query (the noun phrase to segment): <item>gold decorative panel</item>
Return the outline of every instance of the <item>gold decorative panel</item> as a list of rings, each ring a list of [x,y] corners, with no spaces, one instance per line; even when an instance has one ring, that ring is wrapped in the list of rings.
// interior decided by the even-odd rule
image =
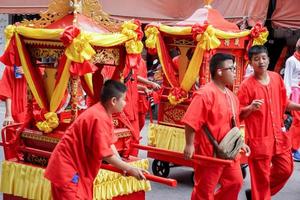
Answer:
[[[187,46],[195,46],[195,44],[193,40],[181,39],[175,39],[173,45],[180,46],[182,45]]]
[[[120,49],[98,49],[97,48],[96,53],[92,58],[92,63],[97,64],[105,64],[114,65],[118,66],[120,63]]]
[[[111,32],[120,32],[121,28],[122,22],[118,20],[111,19],[108,14],[103,11],[101,6],[98,0],[77,0],[77,4],[76,2],[75,6],[72,0],[52,0],[48,7],[48,10],[40,13],[40,19],[28,20],[21,21],[21,25],[31,27],[42,28],[46,27],[51,24],[69,14],[75,11],[84,15],[90,18],[94,21],[99,25],[105,28]]]
[[[60,140],[59,138],[49,137],[45,135],[41,134],[38,134],[33,132],[27,131],[25,131],[21,133],[21,138],[25,138],[39,141],[44,142],[57,144]]]
[[[187,108],[187,105],[184,105],[180,104],[175,106],[170,104],[169,102],[163,102],[165,103],[161,103],[159,109],[160,109],[159,114],[160,116],[161,114],[161,121],[158,123],[170,124],[181,125],[181,122],[180,122]]]
[[[68,0],[51,0],[51,2],[49,6],[47,11],[43,12],[40,13],[40,19],[29,20],[25,20],[21,22],[21,25],[26,26],[39,28],[43,28],[49,25],[65,16],[70,13],[73,9],[71,6],[70,2],[72,1]]]
[[[121,30],[121,26],[123,23],[123,22],[118,20],[112,19],[109,16],[109,15],[102,10],[102,7],[98,0],[82,0],[82,13],[86,16],[92,18],[98,25],[103,26],[108,30],[111,32],[120,32]]]
[[[30,55],[36,59],[39,59],[51,57],[53,59],[59,59],[62,54],[64,53],[64,49],[57,49],[41,48],[28,48],[28,49],[30,53]]]

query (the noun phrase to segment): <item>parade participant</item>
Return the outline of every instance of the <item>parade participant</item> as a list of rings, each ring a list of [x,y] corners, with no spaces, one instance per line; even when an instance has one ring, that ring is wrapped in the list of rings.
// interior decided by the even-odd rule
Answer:
[[[293,110],[300,110],[300,105],[289,101],[286,95],[286,91],[284,83],[279,74],[267,70],[269,63],[268,50],[263,46],[257,45],[250,48],[248,54],[250,63],[253,67],[254,71],[253,75],[243,81],[239,89],[238,94],[241,109],[240,120],[245,120],[246,140],[252,152],[248,160],[251,177],[251,191],[247,189],[246,194],[248,199],[260,200],[271,199],[271,195],[275,195],[285,184],[292,173],[293,169],[293,164],[291,156],[291,147],[289,134],[285,129],[283,121],[284,113],[286,109]]]
[[[299,38],[296,44],[296,50],[292,56],[288,58],[285,65],[284,80],[287,92],[287,95],[293,102],[300,103],[300,85],[299,87],[300,81],[300,40]],[[300,161],[300,153],[298,150],[300,146],[300,112],[296,111],[292,111],[293,121],[291,127],[289,131],[291,135],[292,139],[292,153],[294,161]]]
[[[186,145],[184,151],[184,155],[186,159],[190,159],[194,153],[201,155],[214,157],[214,148],[205,132],[203,127],[207,126],[213,136],[219,143],[232,127],[232,119],[239,114],[239,104],[237,98],[225,85],[232,85],[234,80],[234,73],[235,69],[233,56],[228,54],[218,53],[210,59],[210,70],[212,81],[195,92],[191,103],[188,108],[182,120],[185,125],[185,129]],[[237,199],[240,190],[242,186],[243,180],[242,173],[240,167],[239,156],[237,156],[232,165],[227,166],[209,161],[201,161],[194,169],[195,172],[194,187],[191,198],[193,200],[203,200],[212,199],[233,200]],[[250,154],[250,150],[245,144],[242,149]],[[237,118],[236,124],[238,127],[239,123]],[[221,186],[218,188],[218,183]]]
[[[127,91],[125,101],[126,101],[126,105],[124,108],[124,112],[126,116],[130,122],[133,131],[132,132],[131,143],[135,143],[139,144],[140,138],[140,133],[138,115],[138,87],[137,72],[137,68],[138,62],[135,66],[131,67],[126,66],[123,71],[124,80],[124,84],[125,84],[128,90]],[[139,155],[138,154],[138,149],[134,148],[130,148],[130,155],[135,156]],[[141,57],[138,59],[137,60],[141,60]]]
[[[22,68],[17,66],[14,67],[10,66],[6,66],[1,80],[0,83],[0,100],[5,101],[6,104],[5,109],[6,107],[4,122],[3,121],[3,126],[5,126],[11,124],[15,122],[16,123],[24,122],[26,113],[27,96],[26,94],[27,88],[26,81],[23,74]]]
[[[122,111],[126,103],[125,98],[126,86],[119,82],[112,80],[107,80],[104,84],[101,94],[100,101],[81,114],[66,131],[64,136],[54,150],[51,156],[45,172],[45,177],[51,181],[52,196],[54,200],[58,199],[62,200],[67,199],[93,199],[93,182],[101,166],[102,159],[129,174],[139,179],[145,179],[143,174],[145,171],[131,166],[121,160],[114,152],[113,144],[117,138],[113,134],[112,114]]]
[[[151,90],[157,90],[161,88],[160,85],[147,79],[147,68],[146,63],[141,57],[141,60],[138,66],[138,77],[137,75],[138,83],[138,90],[140,90],[144,92],[146,94],[140,94],[139,92],[138,100],[139,104],[138,109],[139,129],[141,131],[144,126],[145,122],[146,114],[149,108],[149,103],[147,99],[147,95],[149,98],[149,96],[153,91]]]

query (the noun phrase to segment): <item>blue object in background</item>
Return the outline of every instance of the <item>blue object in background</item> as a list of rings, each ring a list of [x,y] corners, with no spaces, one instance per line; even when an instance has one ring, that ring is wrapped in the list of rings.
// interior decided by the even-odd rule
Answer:
[[[79,176],[77,172],[73,177],[71,181],[73,183],[77,184],[79,181]]]
[[[22,74],[18,72],[18,69],[21,68],[21,67],[14,65],[14,72],[15,78],[20,79],[18,78],[22,78]]]

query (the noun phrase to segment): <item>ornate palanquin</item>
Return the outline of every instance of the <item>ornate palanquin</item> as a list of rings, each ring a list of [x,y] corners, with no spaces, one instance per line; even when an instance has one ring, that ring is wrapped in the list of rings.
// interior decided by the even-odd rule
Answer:
[[[49,182],[43,178],[43,171],[53,150],[67,128],[85,108],[98,101],[104,78],[100,74],[104,65],[115,67],[113,78],[121,80],[124,66],[131,67],[141,52],[143,47],[141,40],[141,28],[138,21],[119,22],[111,19],[102,10],[98,0],[71,1],[67,0],[53,0],[47,11],[40,14],[41,18],[8,26],[5,31],[7,41],[7,45],[1,60],[6,66],[22,66],[28,87],[28,100],[26,121],[22,124],[16,124],[2,128],[2,136],[5,158],[3,165],[1,191],[5,193],[5,198],[12,198],[9,194],[31,199],[51,199]],[[145,199],[145,191],[150,190],[150,185],[148,181],[139,181],[131,177],[121,177],[109,171],[100,171],[95,181],[94,188],[94,199],[120,199],[124,198],[131,199]],[[123,113],[114,117],[115,132],[119,139],[115,146],[123,156],[127,156],[131,135],[131,126]],[[136,160],[132,163],[146,169],[148,168],[148,162],[144,160]],[[112,183],[119,183],[112,187]]]
[[[208,4],[212,1],[207,1],[207,5],[203,8],[198,9],[191,17],[183,21],[173,25],[155,24],[148,24],[145,30],[146,39],[145,43],[149,53],[158,55],[162,69],[164,78],[163,85],[164,90],[159,104],[158,113],[158,119],[156,124],[150,124],[150,128],[148,134],[148,145],[153,147],[160,148],[177,152],[183,152],[185,141],[183,125],[180,121],[184,114],[191,100],[192,94],[197,89],[210,81],[209,62],[211,56],[217,52],[229,53],[235,55],[236,67],[236,78],[233,85],[229,86],[236,93],[244,75],[245,68],[247,64],[247,49],[253,45],[260,44],[264,44],[267,40],[268,33],[267,29],[258,24],[250,30],[240,30],[238,26],[224,19],[220,13]],[[169,162],[179,165],[191,166],[181,159],[172,159],[171,156],[163,156],[157,153],[149,152],[147,156],[157,159],[152,168],[159,175],[167,176],[169,169]]]

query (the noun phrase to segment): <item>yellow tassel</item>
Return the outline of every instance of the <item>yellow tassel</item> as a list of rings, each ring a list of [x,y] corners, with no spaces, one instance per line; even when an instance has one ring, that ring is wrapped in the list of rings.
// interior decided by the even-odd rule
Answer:
[[[44,169],[27,165],[7,161],[3,161],[2,166],[2,170],[0,186],[0,192],[1,192],[18,196],[28,199],[36,199],[51,200],[51,185],[49,181],[44,177]],[[134,192],[143,191],[150,191],[151,189],[150,182],[145,180],[139,181],[133,177],[126,177],[121,175],[121,174],[105,170],[99,170],[99,174],[97,176],[94,181],[94,199],[97,200],[111,199],[116,196],[127,195]],[[131,162],[131,165],[144,169],[148,169],[149,163],[147,159]]]
[[[163,125],[155,124],[150,124],[149,127],[150,127],[148,133],[148,145],[172,151],[181,152],[183,152],[185,144],[185,140],[184,129],[180,128],[177,128]]]
[[[151,190],[150,182],[148,181],[143,180],[139,181],[133,177],[129,177],[123,176],[121,174],[113,172],[106,170],[100,169],[98,174],[94,181],[94,199],[97,200],[111,199],[114,197],[122,195],[126,195],[130,194],[134,192],[143,191],[147,191]],[[131,165],[144,169],[148,169],[149,163],[147,159],[142,159],[144,160],[141,160],[129,163]]]

